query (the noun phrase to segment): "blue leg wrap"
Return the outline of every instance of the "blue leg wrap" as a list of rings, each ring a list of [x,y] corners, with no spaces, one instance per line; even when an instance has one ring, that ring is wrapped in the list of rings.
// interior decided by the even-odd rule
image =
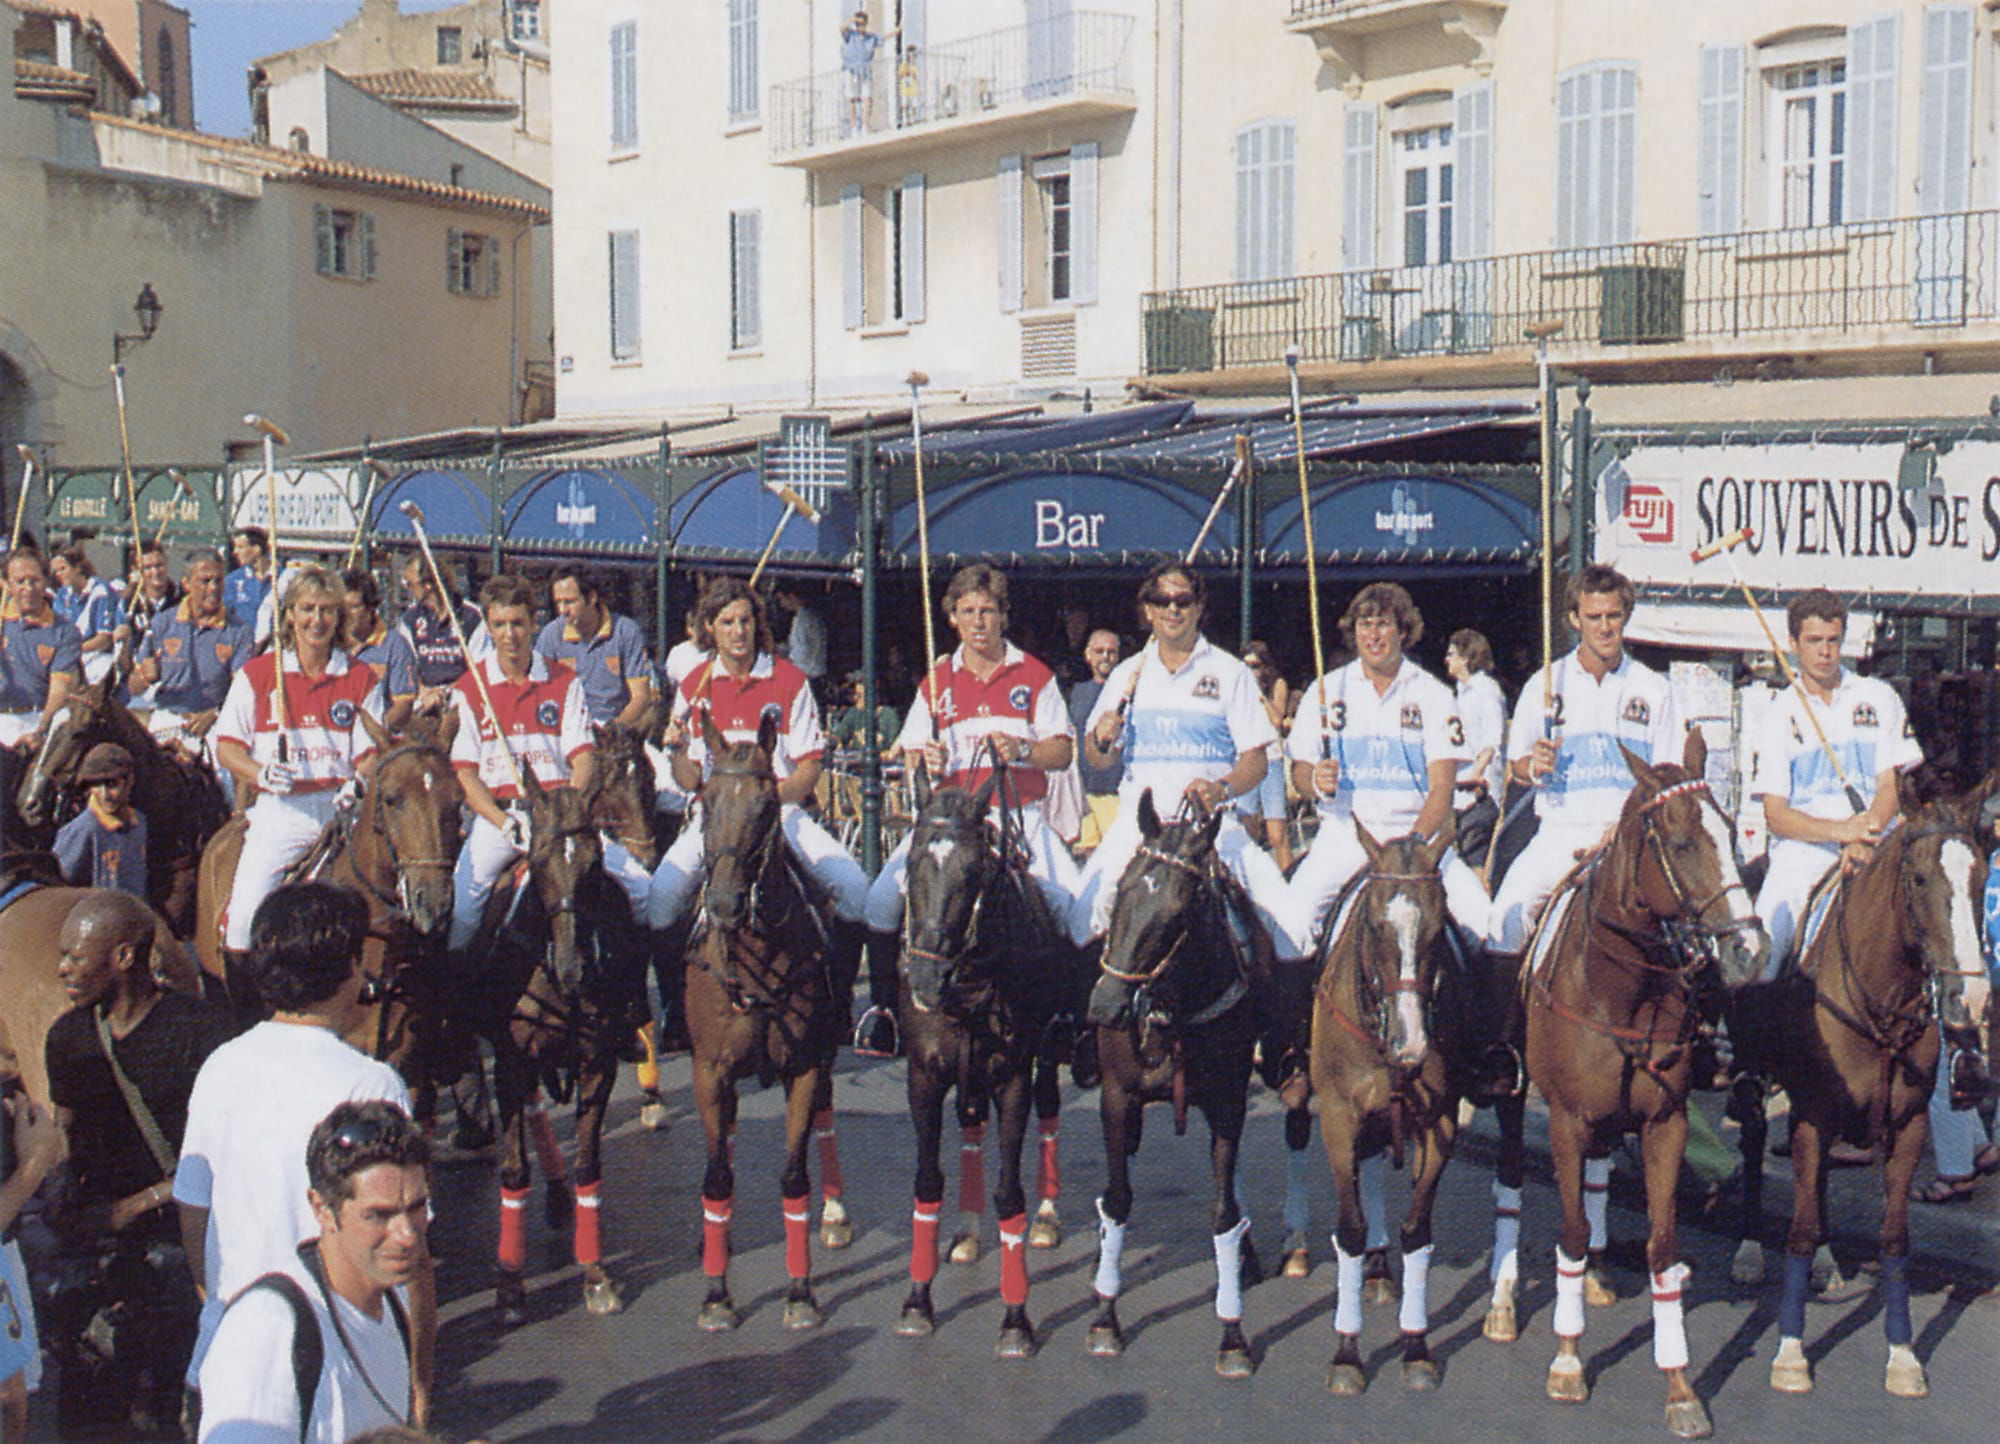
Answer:
[[[1810,1255],[1803,1256],[1787,1253],[1785,1260],[1783,1287],[1779,1312],[1780,1335],[1784,1337],[1802,1338],[1804,1333],[1805,1306],[1809,1290],[1812,1259]]]
[[[1884,1256],[1881,1260],[1885,1332],[1889,1345],[1907,1345],[1912,1342],[1913,1334],[1910,1310],[1910,1293],[1906,1270],[1907,1258],[1902,1256]]]

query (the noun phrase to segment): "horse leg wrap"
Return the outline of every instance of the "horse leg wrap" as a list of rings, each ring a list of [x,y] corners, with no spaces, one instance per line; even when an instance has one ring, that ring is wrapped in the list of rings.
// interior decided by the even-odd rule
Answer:
[[[1518,1278],[1518,1248],[1520,1232],[1521,1190],[1504,1186],[1496,1181],[1492,1186],[1494,1205],[1494,1236],[1489,1278],[1495,1285],[1510,1284]]]
[[[810,1272],[810,1195],[802,1195],[795,1198],[784,1198],[783,1206],[786,1247],[786,1265],[788,1276],[794,1280],[806,1279]]]
[[[601,1263],[600,1203],[601,1181],[588,1184],[579,1184],[575,1189],[577,1209],[575,1213],[573,1237],[574,1260],[578,1265],[589,1266]]]
[[[1884,1306],[1884,1319],[1887,1342],[1892,1346],[1910,1346],[1913,1336],[1910,1309],[1910,1293],[1907,1275],[1907,1257],[1884,1255],[1880,1261]]]
[[[1690,1271],[1685,1263],[1676,1263],[1667,1270],[1651,1275],[1654,1327],[1654,1356],[1656,1365],[1662,1369],[1680,1369],[1688,1366],[1688,1354],[1682,1297],[1683,1285]]]
[[[554,1134],[553,1126],[542,1104],[538,1100],[528,1104],[525,1111],[539,1165],[548,1181],[554,1183],[565,1181],[568,1175],[567,1165]]]
[[[1362,1297],[1364,1273],[1364,1255],[1349,1254],[1341,1247],[1337,1233],[1332,1238],[1336,1261],[1336,1305],[1334,1327],[1337,1334],[1358,1337],[1363,1327]]]
[[[976,1216],[982,1212],[985,1192],[984,1146],[986,1126],[981,1123],[963,1127],[960,1154],[960,1207],[962,1212]]]
[[[1242,1317],[1241,1258],[1242,1241],[1250,1226],[1250,1219],[1246,1214],[1228,1231],[1212,1235],[1217,1274],[1215,1308],[1218,1319],[1226,1323],[1239,1322]]]
[[[1001,1246],[1001,1297],[1010,1308],[1026,1304],[1029,1290],[1026,1260],[1026,1215],[1023,1211],[999,1222],[999,1234]]]
[[[1608,1193],[1613,1164],[1609,1158],[1586,1160],[1584,1165],[1583,1192],[1583,1203],[1589,1230],[1588,1248],[1592,1254],[1602,1252],[1608,1244]]]
[[[1787,1252],[1785,1262],[1779,1316],[1780,1337],[1798,1339],[1804,1336],[1805,1307],[1810,1288],[1812,1255],[1801,1256]]]
[[[705,1275],[712,1279],[720,1279],[726,1276],[730,1252],[730,1223],[733,1210],[733,1199],[712,1200],[704,1198],[702,1202],[703,1214],[703,1267]]]
[[[640,1087],[648,1093],[657,1093],[660,1082],[660,1071],[658,1054],[651,1025],[647,1024],[637,1028],[637,1036],[645,1054],[636,1067],[636,1079]]]
[[[503,1186],[501,1192],[497,1261],[500,1269],[517,1274],[524,1269],[526,1257],[526,1204],[530,1189],[510,1189]]]
[[[817,1146],[821,1172],[823,1197],[828,1200],[843,1198],[844,1184],[840,1162],[833,1110],[829,1108],[815,1112],[812,1122],[813,1133]]]
[[[1585,1260],[1571,1259],[1558,1244],[1556,1252],[1557,1272],[1557,1296],[1553,1319],[1553,1328],[1557,1338],[1576,1339],[1583,1335],[1585,1319],[1584,1294]]]
[[[1366,1229],[1366,1249],[1370,1251],[1386,1250],[1389,1244],[1388,1213],[1385,1200],[1385,1186],[1391,1163],[1385,1152],[1361,1160],[1359,1167],[1360,1193]]]
[[[1311,1170],[1308,1149],[1303,1147],[1286,1152],[1286,1193],[1283,1216],[1287,1239],[1295,1235],[1303,1235],[1310,1222],[1308,1183]]]
[[[920,1199],[915,1202],[913,1214],[913,1233],[910,1263],[910,1272],[913,1283],[928,1285],[936,1276],[938,1264],[938,1250],[937,1245],[941,1206],[939,1202],[926,1203]]]
[[[1100,1250],[1094,1285],[1096,1294],[1105,1299],[1116,1299],[1122,1291],[1122,1254],[1125,1243],[1126,1224],[1113,1221],[1105,1211],[1102,1197],[1095,1200],[1100,1223]]]
[[[1428,1244],[1418,1249],[1403,1252],[1402,1295],[1399,1318],[1401,1331],[1406,1335],[1421,1335],[1427,1332],[1429,1324],[1427,1296],[1428,1277],[1434,1246]]]
[[[1059,1117],[1043,1121],[1040,1125],[1040,1145],[1038,1190],[1040,1198],[1048,1200],[1060,1198],[1061,1182],[1059,1144]]]

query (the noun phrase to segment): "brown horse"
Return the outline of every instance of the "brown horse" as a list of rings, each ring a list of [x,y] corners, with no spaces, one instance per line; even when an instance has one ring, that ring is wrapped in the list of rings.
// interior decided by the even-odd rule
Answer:
[[[21,781],[16,798],[22,820],[32,827],[54,821],[58,794],[76,788],[76,775],[87,752],[101,741],[123,745],[135,761],[133,804],[146,817],[148,829],[147,898],[181,937],[192,935],[196,917],[198,859],[207,843],[229,818],[229,807],[213,769],[179,749],[158,742],[118,696],[121,674],[116,666],[100,682],[75,689],[52,713],[41,745]]]
[[[1524,974],[1529,1074],[1547,1099],[1553,1168],[1563,1207],[1554,1327],[1559,1347],[1546,1382],[1550,1398],[1579,1403],[1589,1395],[1578,1344],[1583,1331],[1585,1273],[1594,1224],[1583,1199],[1586,1158],[1602,1159],[1628,1130],[1640,1134],[1650,1226],[1647,1254],[1654,1304],[1654,1357],[1666,1378],[1668,1426],[1680,1437],[1706,1437],[1711,1428],[1705,1407],[1689,1382],[1680,1288],[1687,1272],[1677,1253],[1675,1193],[1687,1135],[1687,1098],[1694,1081],[1691,1057],[1706,987],[1738,987],[1756,977],[1769,946],[1738,874],[1730,828],[1702,778],[1707,749],[1699,730],[1689,732],[1682,764],[1650,765],[1623,751],[1636,782],[1608,844],[1552,898]]]
[[[1406,1142],[1415,1141],[1412,1197],[1401,1228],[1403,1383],[1414,1391],[1435,1388],[1439,1373],[1428,1352],[1427,1276],[1433,1246],[1431,1216],[1438,1186],[1455,1141],[1458,1095],[1449,1073],[1447,1040],[1432,1035],[1437,952],[1446,910],[1439,865],[1453,838],[1449,825],[1430,842],[1410,835],[1381,845],[1359,823],[1355,826],[1369,861],[1327,942],[1311,1015],[1311,1074],[1324,1142],[1338,1194],[1336,1317],[1336,1351],[1326,1385],[1336,1395],[1357,1396],[1367,1387],[1359,1346],[1367,1226],[1359,1181],[1361,1158],[1388,1149],[1400,1165]]]
[[[765,715],[755,742],[731,745],[702,712],[703,735],[715,764],[703,785],[701,805],[706,880],[701,895],[684,987],[686,1015],[693,1048],[693,1085],[708,1150],[702,1189],[704,1225],[703,1268],[710,1284],[698,1318],[704,1331],[730,1330],[740,1322],[727,1282],[734,1187],[731,1147],[737,1107],[736,1080],[752,1074],[785,1086],[785,1158],[781,1176],[789,1288],[781,1319],[787,1329],[815,1328],[823,1319],[810,1284],[810,1178],[806,1151],[817,1100],[824,1090],[847,1005],[832,998],[825,959],[828,926],[800,885],[786,856],[772,757],[777,739],[776,714]]]
[[[1910,809],[1858,871],[1837,883],[1824,920],[1807,946],[1797,973],[1779,983],[1770,1028],[1775,1071],[1792,1103],[1794,1198],[1779,1317],[1780,1344],[1769,1376],[1773,1389],[1800,1394],[1813,1388],[1802,1340],[1812,1255],[1826,1239],[1827,1148],[1839,1139],[1882,1148],[1885,1160],[1880,1252],[1885,1328],[1890,1349],[1884,1387],[1902,1398],[1927,1393],[1926,1369],[1913,1351],[1907,1274],[1909,1189],[1928,1136],[1928,1112],[1943,1040],[1975,1050],[1990,988],[1980,943],[1981,891],[1986,861],[1977,830],[1981,802],[2000,788],[1998,771],[1965,795]]]

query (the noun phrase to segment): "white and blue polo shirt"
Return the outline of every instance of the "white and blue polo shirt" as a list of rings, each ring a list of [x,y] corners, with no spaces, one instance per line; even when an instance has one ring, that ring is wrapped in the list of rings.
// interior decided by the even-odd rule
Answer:
[[[1130,695],[1124,731],[1125,772],[1118,791],[1122,807],[1133,807],[1149,787],[1163,812],[1171,811],[1193,780],[1220,780],[1234,766],[1240,754],[1264,748],[1277,739],[1252,672],[1243,662],[1201,638],[1185,662],[1172,672],[1159,657],[1157,640],[1120,664],[1108,678],[1085,727],[1088,731]]]
[[[1635,779],[1619,749],[1621,744],[1650,765],[1680,760],[1683,734],[1667,679],[1626,654],[1601,680],[1593,677],[1573,651],[1554,663],[1551,730],[1558,742],[1557,770],[1536,791],[1536,810],[1543,822],[1608,827],[1617,821]],[[1545,736],[1541,678],[1534,674],[1523,686],[1508,735],[1509,762],[1531,755],[1535,740]]]
[[[1402,836],[1413,828],[1429,789],[1428,766],[1437,761],[1464,762],[1470,755],[1452,690],[1406,657],[1386,693],[1378,694],[1359,659],[1328,674],[1302,695],[1288,739],[1287,754],[1294,761],[1314,764],[1328,757],[1341,764],[1337,791],[1318,799],[1321,815],[1356,818],[1378,837]],[[1321,690],[1325,697],[1325,728],[1322,732]]]
[[[1900,697],[1887,683],[1843,670],[1829,700],[1814,701],[1809,719],[1796,689],[1786,688],[1768,708],[1757,738],[1749,791],[1753,799],[1775,794],[1806,815],[1823,820],[1845,819],[1853,814],[1839,778],[1812,724],[1816,718],[1848,779],[1872,802],[1877,778],[1885,771],[1913,768],[1924,760]]]

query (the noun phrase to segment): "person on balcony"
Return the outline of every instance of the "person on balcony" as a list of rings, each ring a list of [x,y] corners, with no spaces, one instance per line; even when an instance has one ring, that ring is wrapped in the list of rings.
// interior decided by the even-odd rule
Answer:
[[[842,27],[840,32],[843,79],[847,105],[847,134],[872,128],[872,90],[871,79],[874,60],[882,41],[896,36],[899,31],[873,32],[869,26],[869,17],[865,9],[857,9],[848,25]]]

